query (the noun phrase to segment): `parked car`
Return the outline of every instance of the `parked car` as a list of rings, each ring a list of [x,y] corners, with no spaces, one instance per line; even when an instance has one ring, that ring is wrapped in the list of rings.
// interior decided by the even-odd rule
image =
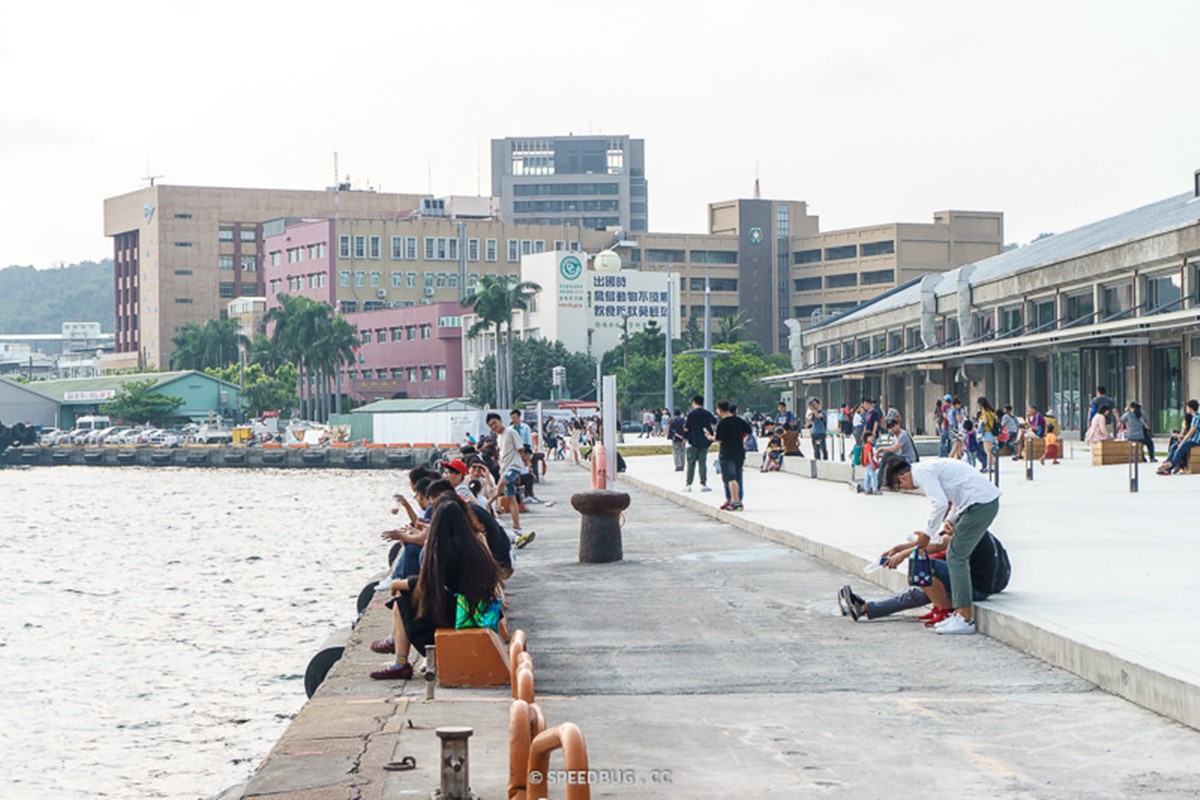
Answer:
[[[96,430],[86,434],[82,439],[83,443],[89,445],[98,445],[103,444],[105,438],[116,429],[115,426]]]
[[[145,438],[145,442],[154,445],[170,447],[177,447],[180,443],[181,437],[178,432],[167,430],[159,429],[148,433]]]
[[[45,445],[53,444],[57,436],[61,435],[63,432],[56,428],[47,428],[39,431],[39,443]]]
[[[640,421],[630,420],[628,421],[620,422],[620,431],[623,433],[640,433],[642,430],[642,424]]]
[[[124,434],[132,429],[128,427],[113,427],[107,434],[103,436],[102,441],[103,444],[118,444],[123,443],[122,438]]]

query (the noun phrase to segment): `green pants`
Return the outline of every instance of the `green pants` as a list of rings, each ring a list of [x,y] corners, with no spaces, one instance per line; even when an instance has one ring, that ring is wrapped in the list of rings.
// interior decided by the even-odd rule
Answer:
[[[954,531],[947,553],[946,560],[950,576],[952,596],[952,607],[957,608],[971,607],[973,600],[973,590],[970,572],[970,556],[998,514],[999,506],[999,498],[988,503],[971,505],[962,514],[954,524]]]

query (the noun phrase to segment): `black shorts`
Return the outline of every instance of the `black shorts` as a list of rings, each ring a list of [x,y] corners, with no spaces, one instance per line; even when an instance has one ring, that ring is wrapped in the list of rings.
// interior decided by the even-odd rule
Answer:
[[[427,647],[434,645],[437,626],[431,618],[427,616],[417,617],[410,592],[402,592],[395,600],[404,628],[412,646],[416,648],[423,657]],[[448,610],[447,618],[452,626],[455,615],[455,610],[452,600]]]

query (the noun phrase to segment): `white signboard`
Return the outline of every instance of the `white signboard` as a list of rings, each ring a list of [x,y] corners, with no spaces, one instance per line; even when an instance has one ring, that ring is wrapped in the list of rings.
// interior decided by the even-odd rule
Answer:
[[[114,398],[117,394],[116,390],[110,389],[105,390],[79,391],[64,392],[64,402],[79,401],[85,402],[106,400]]]
[[[627,322],[629,332],[639,331],[645,328],[646,324],[653,321],[663,330],[666,326],[666,320],[671,306],[666,277],[663,273],[639,272],[629,270],[616,273],[589,272],[586,277],[586,289],[590,311],[591,326],[598,329],[609,328],[623,329]]]

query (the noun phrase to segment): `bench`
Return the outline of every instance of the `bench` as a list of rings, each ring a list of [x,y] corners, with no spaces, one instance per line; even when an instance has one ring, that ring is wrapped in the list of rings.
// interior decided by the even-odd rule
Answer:
[[[471,687],[509,686],[511,682],[509,648],[495,631],[485,628],[452,629],[446,628],[435,631],[435,642],[437,657],[437,676],[441,686]]]
[[[1096,466],[1131,463],[1135,459],[1142,459],[1143,445],[1138,442],[1111,440],[1106,440],[1091,444],[1092,465]]]

